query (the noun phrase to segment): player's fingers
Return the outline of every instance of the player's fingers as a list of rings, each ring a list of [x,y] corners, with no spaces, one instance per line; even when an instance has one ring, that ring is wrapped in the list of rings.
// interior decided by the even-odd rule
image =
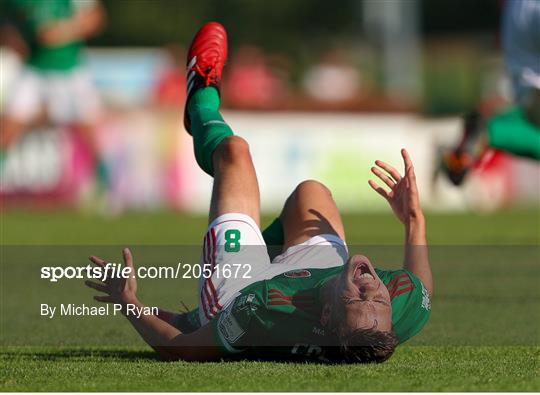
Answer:
[[[113,301],[112,297],[108,296],[94,296],[94,300],[101,302],[108,303]]]
[[[413,164],[409,154],[407,150],[403,148],[401,151],[401,154],[403,158],[405,167],[405,171],[407,172],[407,170],[413,166]]]
[[[375,167],[372,167],[371,170],[376,176],[382,180],[385,184],[391,188],[392,188],[395,186],[395,182],[389,177],[379,169]]]
[[[399,182],[401,178],[401,176],[399,173],[395,168],[388,164],[382,161],[378,160],[374,162],[376,163],[375,164],[383,169],[397,182]]]
[[[407,176],[412,180],[416,180],[416,174],[415,176],[414,166],[411,165],[407,170]]]
[[[107,288],[105,285],[94,282],[87,280],[86,282],[85,280],[85,285],[89,287],[98,291],[106,293],[107,292]]]
[[[98,266],[103,267],[105,267],[106,263],[104,260],[96,256],[91,256],[90,255],[89,260]]]
[[[134,267],[133,262],[133,258],[130,250],[128,249],[130,248],[124,248],[123,251],[123,256],[124,264],[129,267],[133,269]]]
[[[417,191],[416,177],[413,166],[407,169],[406,176],[409,186],[414,193],[418,192]]]
[[[389,199],[388,193],[385,189],[380,186],[374,181],[373,180],[369,180],[368,182],[372,189],[374,190],[380,195],[387,200]]]

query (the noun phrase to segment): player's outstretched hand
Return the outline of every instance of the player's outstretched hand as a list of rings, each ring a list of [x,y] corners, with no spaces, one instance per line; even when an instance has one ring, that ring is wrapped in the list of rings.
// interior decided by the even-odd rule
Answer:
[[[110,303],[118,303],[124,305],[128,303],[132,303],[136,301],[137,284],[133,259],[131,252],[127,247],[123,251],[123,258],[125,267],[129,267],[131,269],[129,275],[126,279],[122,276],[112,276],[109,271],[103,281],[98,282],[88,281],[90,280],[85,281],[85,285],[107,295],[94,296],[94,299],[101,302]],[[105,273],[106,270],[107,262],[96,256],[92,256],[88,259],[96,265],[102,268]]]
[[[375,161],[376,167],[372,167],[371,170],[380,180],[390,188],[390,191],[378,185],[374,180],[369,180],[369,185],[384,198],[388,201],[394,213],[404,225],[409,225],[411,221],[419,218],[423,218],[423,214],[420,206],[419,197],[414,169],[412,162],[408,153],[405,149],[401,149],[401,153],[404,163],[404,174],[403,178],[396,169],[388,164],[379,160]]]

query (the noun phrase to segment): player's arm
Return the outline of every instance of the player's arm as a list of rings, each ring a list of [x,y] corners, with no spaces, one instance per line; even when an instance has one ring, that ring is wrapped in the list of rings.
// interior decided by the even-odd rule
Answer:
[[[144,311],[144,306],[136,297],[137,287],[133,258],[129,249],[124,249],[123,256],[125,266],[131,269],[131,275],[127,278],[108,278],[102,282],[85,281],[87,286],[101,292],[106,295],[95,296],[94,299],[101,302],[122,304],[123,312],[126,317],[145,341],[165,359],[180,359],[194,361],[206,361],[219,359],[223,354],[215,339],[210,325],[205,326],[190,334],[183,335],[181,331],[156,315],[134,314],[129,313],[128,306],[134,311]],[[94,256],[89,259],[98,266],[105,268],[107,263],[102,259]]]
[[[132,314],[125,316],[141,336],[160,356],[166,359],[176,360],[180,359],[188,361],[209,361],[216,360],[224,356],[222,349],[216,342],[210,323],[204,326],[192,333],[188,334],[183,334],[180,330],[163,320],[154,315],[143,315],[139,316]],[[140,309],[146,307],[137,300],[131,302]]]
[[[426,228],[424,215],[421,209],[413,164],[407,151],[403,148],[401,152],[404,163],[405,173],[402,177],[395,168],[378,159],[375,163],[378,167],[372,167],[372,172],[389,187],[390,191],[380,186],[373,180],[369,180],[370,186],[378,193],[387,200],[396,216],[404,226],[405,230],[404,255],[404,268],[412,273],[420,279],[430,294],[433,295],[433,280],[429,261],[426,234]]]

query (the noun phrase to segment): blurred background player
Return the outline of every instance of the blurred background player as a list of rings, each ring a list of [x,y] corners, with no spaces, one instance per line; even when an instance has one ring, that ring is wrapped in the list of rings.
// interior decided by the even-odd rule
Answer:
[[[0,149],[0,161],[4,161],[8,148],[16,143],[24,132],[35,123],[49,122],[55,125],[68,127],[81,135],[95,163],[95,174],[99,189],[105,189],[107,185],[107,172],[103,161],[100,157],[95,134],[95,126],[100,116],[101,108],[99,96],[89,76],[83,67],[83,54],[84,40],[98,33],[104,25],[105,14],[101,4],[96,0],[7,0],[3,7],[7,14],[2,27],[1,36],[3,44],[16,51],[24,61],[24,67],[12,85],[1,120]]]
[[[503,12],[502,41],[505,64],[512,84],[514,105],[493,116],[489,117],[480,110],[475,110],[464,118],[464,130],[461,140],[455,148],[443,157],[442,166],[452,183],[460,185],[469,171],[490,147],[520,156],[540,160],[540,0],[506,0]]]

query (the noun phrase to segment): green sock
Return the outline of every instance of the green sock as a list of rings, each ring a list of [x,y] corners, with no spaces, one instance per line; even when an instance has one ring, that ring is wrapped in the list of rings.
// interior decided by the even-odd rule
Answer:
[[[536,127],[527,120],[522,110],[518,108],[513,108],[491,118],[488,123],[488,130],[489,146],[509,152],[516,155],[540,160],[540,128]]]
[[[281,253],[284,241],[284,237],[283,226],[279,217],[278,217],[267,227],[262,232],[263,238],[267,246],[268,252],[270,259],[272,259]]]
[[[232,130],[224,121],[219,111],[220,99],[217,90],[213,87],[206,87],[196,91],[190,99],[187,108],[189,114],[191,125],[191,132],[193,137],[195,157],[202,170],[212,176],[213,174],[213,153],[224,138],[234,135]]]

